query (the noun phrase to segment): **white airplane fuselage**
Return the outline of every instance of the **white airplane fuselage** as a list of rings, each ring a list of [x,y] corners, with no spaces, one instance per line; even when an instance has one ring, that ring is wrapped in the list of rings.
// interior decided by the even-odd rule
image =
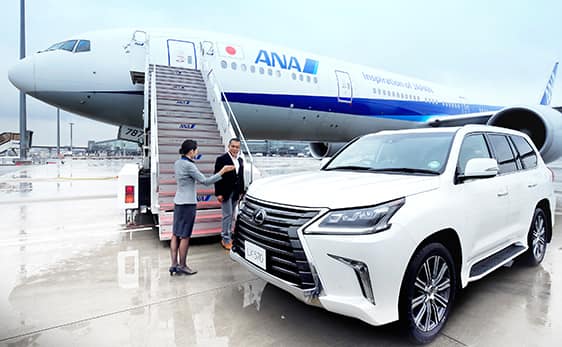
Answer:
[[[149,40],[145,43],[150,55],[150,63],[200,69],[204,61],[212,67],[235,114],[246,137],[258,139],[276,139],[341,142],[366,133],[382,130],[425,126],[430,117],[442,115],[455,115],[496,110],[501,107],[474,104],[445,88],[433,83],[278,46],[228,35],[196,31],[171,29],[146,31]],[[119,29],[75,35],[62,43],[76,40],[73,50],[53,49],[36,53],[22,60],[10,70],[9,78],[15,86],[38,99],[57,107],[108,124],[142,127],[143,84],[133,84],[130,73],[135,43],[131,42],[135,29]],[[78,51],[79,40],[88,41],[89,50]]]

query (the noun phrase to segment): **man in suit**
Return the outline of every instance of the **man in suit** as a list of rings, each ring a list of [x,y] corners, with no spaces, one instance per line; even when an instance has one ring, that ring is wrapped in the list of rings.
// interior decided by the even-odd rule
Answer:
[[[229,142],[227,152],[216,159],[214,170],[215,173],[219,172],[221,168],[227,165],[235,165],[235,170],[224,174],[221,180],[215,183],[215,194],[219,202],[221,202],[222,218],[222,230],[221,235],[222,237],[221,244],[225,249],[230,250],[232,245],[231,235],[233,215],[234,208],[244,190],[244,167],[242,158],[239,157],[240,149],[240,140],[237,138],[232,138]]]

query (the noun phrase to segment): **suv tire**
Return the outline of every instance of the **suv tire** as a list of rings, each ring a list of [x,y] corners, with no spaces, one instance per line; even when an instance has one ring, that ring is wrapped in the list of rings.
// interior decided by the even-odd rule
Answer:
[[[542,208],[538,207],[535,210],[529,230],[527,238],[528,245],[528,249],[525,255],[526,263],[531,266],[538,266],[542,261],[546,253],[547,241],[547,234],[549,226],[548,220]]]
[[[414,256],[408,265],[402,286],[400,305],[400,316],[401,322],[412,341],[419,344],[428,343],[435,339],[447,321],[455,296],[457,288],[457,275],[453,259],[448,249],[440,243],[430,243],[419,250]]]

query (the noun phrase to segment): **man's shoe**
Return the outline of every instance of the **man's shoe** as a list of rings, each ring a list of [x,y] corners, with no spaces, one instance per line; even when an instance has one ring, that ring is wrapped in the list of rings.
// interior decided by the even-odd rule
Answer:
[[[227,242],[229,243],[224,242],[224,240],[221,240],[221,246],[227,250],[230,250],[232,247],[232,242]]]

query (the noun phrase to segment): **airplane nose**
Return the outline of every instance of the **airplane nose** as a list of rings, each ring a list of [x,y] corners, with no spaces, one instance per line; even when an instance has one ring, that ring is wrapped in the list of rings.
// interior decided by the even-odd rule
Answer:
[[[8,73],[8,77],[11,83],[22,92],[31,92],[35,91],[34,57],[30,56],[25,58],[21,60],[12,67],[10,69]]]

